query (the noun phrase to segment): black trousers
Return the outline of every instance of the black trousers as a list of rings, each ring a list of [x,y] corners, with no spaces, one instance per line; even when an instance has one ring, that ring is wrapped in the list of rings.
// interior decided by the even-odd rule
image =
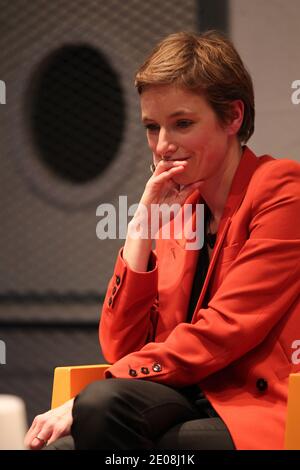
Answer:
[[[235,448],[229,432],[224,423],[201,392],[198,387],[194,386],[178,390],[167,386],[146,380],[124,379],[117,379],[113,378],[94,382],[86,387],[75,399],[73,410],[73,422],[71,430],[72,437],[62,438],[44,449],[50,450],[63,449],[118,449],[122,450],[135,449],[192,449],[196,450],[227,449]]]

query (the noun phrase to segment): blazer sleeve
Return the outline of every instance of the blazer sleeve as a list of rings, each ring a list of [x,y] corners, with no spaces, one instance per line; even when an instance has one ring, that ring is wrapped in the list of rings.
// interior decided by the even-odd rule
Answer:
[[[182,323],[176,326],[164,342],[159,343],[151,342],[142,347],[139,351],[129,354],[118,361],[106,371],[106,377],[127,377],[130,369],[140,370],[147,367],[149,374],[145,376],[139,372],[135,379],[145,379],[180,387],[199,382],[209,375],[224,368],[260,344],[276,324],[288,311],[293,302],[298,298],[300,289],[300,224],[299,220],[300,208],[300,165],[293,161],[275,160],[262,171],[253,193],[252,212],[249,227],[249,237],[242,248],[218,290],[208,304],[208,308],[199,310],[196,322],[192,324]]]
[[[148,341],[153,340],[157,317],[157,299],[158,277],[157,257],[154,251],[151,252],[147,272],[137,272],[131,269],[122,257],[123,248],[121,248],[118,255],[115,266],[113,275],[109,283],[103,305],[99,327],[99,338],[103,354],[109,362],[115,362],[120,358],[133,351],[140,350]]]

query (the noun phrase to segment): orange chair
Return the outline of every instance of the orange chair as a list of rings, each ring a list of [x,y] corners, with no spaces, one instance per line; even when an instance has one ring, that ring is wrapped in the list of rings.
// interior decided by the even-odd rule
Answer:
[[[59,367],[55,368],[53,386],[51,408],[55,408],[61,405],[76,395],[91,382],[103,379],[105,370],[109,367],[109,364],[101,364],[99,365],[93,365],[71,366]]]
[[[103,379],[105,370],[109,367],[109,364],[102,364],[100,365],[89,365],[77,366],[59,367],[55,368],[54,377],[52,399],[51,407],[54,408],[62,404],[79,393],[83,388],[93,381]],[[285,436],[285,450],[300,450],[300,373],[292,373],[289,377],[289,384],[286,429]]]
[[[288,402],[286,427],[285,434],[285,450],[300,450],[300,373],[292,373],[289,377]]]

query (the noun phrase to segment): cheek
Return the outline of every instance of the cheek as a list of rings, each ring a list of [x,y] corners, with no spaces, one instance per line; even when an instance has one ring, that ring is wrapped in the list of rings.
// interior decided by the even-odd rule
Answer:
[[[185,142],[183,142],[183,147],[185,147],[187,151],[189,151],[192,153],[196,153],[202,150],[204,144],[203,139],[198,136],[193,137],[195,138],[190,139]]]
[[[154,136],[149,136],[148,134],[147,139],[148,145],[150,149],[154,152],[156,148],[156,140]]]
[[[209,140],[209,136],[208,129],[204,126],[201,127],[203,128],[199,128],[192,130],[194,131],[186,135],[182,136],[181,141],[181,145],[188,149],[190,149],[194,151],[197,151],[197,149],[201,149],[208,141]]]
[[[221,145],[223,144],[223,134],[214,129],[208,129],[200,135],[199,134],[192,139],[187,143],[187,147],[195,153],[206,153],[212,152]]]
[[[147,139],[148,143],[148,147],[149,147],[152,153],[152,156],[154,164],[157,165],[160,159],[156,157],[155,156],[156,147],[156,143],[154,139],[148,137]]]

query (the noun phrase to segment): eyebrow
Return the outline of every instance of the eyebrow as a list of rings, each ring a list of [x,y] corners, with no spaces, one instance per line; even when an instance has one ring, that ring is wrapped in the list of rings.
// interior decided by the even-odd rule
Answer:
[[[187,115],[196,114],[195,112],[182,109],[183,110],[179,110],[169,115],[168,118],[177,117],[175,116],[183,115]],[[145,115],[142,119],[142,122],[149,121],[154,120],[150,118],[146,116]]]

